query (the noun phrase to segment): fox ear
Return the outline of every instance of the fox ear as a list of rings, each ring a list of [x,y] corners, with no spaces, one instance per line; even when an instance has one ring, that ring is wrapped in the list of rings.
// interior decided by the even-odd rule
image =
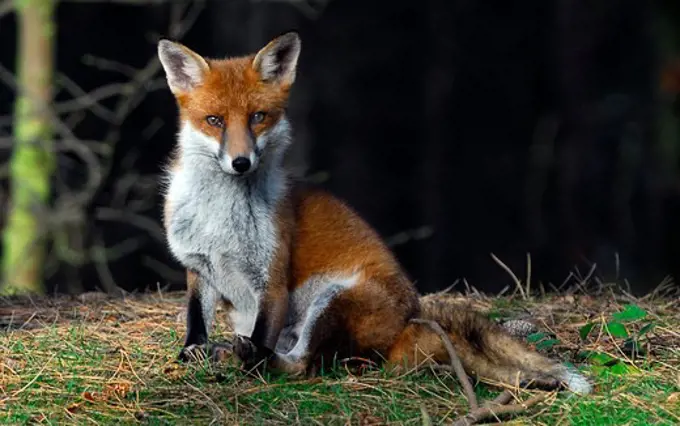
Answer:
[[[200,85],[209,66],[205,59],[182,44],[163,39],[158,42],[158,53],[160,61],[165,71],[168,84],[172,92],[176,94],[184,92],[188,92]]]
[[[260,75],[263,81],[268,82],[291,85],[295,79],[298,59],[301,49],[301,41],[297,32],[288,32],[272,40],[263,48],[257,53],[253,61],[253,67]]]

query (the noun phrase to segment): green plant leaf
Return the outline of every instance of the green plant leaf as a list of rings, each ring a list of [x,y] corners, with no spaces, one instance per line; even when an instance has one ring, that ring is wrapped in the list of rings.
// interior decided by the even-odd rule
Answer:
[[[609,367],[609,370],[612,374],[621,375],[630,373],[632,371],[629,367],[629,366],[622,362],[617,362],[617,363]]]
[[[619,362],[615,358],[605,353],[592,351],[587,354],[586,357],[587,361],[593,365],[604,366],[610,365],[613,362]]]
[[[643,309],[636,305],[629,304],[624,306],[624,310],[620,312],[613,313],[612,318],[617,321],[623,322],[627,322],[634,321],[647,317],[647,312]]]
[[[595,324],[593,323],[587,323],[587,324],[583,326],[579,329],[579,333],[581,340],[586,340],[586,339],[592,330]]]
[[[654,323],[648,323],[639,330],[638,335],[639,336],[641,337],[653,330],[653,328],[657,325]]]
[[[538,333],[533,333],[528,336],[526,338],[529,343],[534,343],[538,342],[544,338],[549,336],[550,335],[546,332],[536,332]]]
[[[602,376],[607,372],[607,368],[606,367],[598,366],[592,366],[590,369],[592,374],[596,376]]]
[[[634,370],[624,363],[618,361],[610,366],[593,366],[590,370],[598,376],[615,375],[623,375],[628,374],[634,371]]]
[[[608,322],[606,325],[609,332],[613,337],[618,338],[626,338],[629,336],[626,327],[622,324],[618,322]]]
[[[551,348],[556,345],[561,343],[562,342],[558,339],[547,339],[549,340],[545,340],[538,342],[535,346],[537,350],[546,350]]]
[[[496,320],[494,319],[499,319],[503,317],[503,315],[501,312],[495,311],[488,314],[489,319]]]

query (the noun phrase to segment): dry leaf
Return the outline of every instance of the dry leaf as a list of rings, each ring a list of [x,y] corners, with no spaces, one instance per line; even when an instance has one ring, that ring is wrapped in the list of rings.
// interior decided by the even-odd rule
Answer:
[[[66,408],[67,412],[71,413],[72,414],[78,411],[80,408],[82,404],[80,403],[73,403]]]
[[[121,383],[115,383],[117,384],[108,385],[103,392],[106,397],[116,396],[120,398],[124,398],[127,395],[131,388],[131,385],[126,383],[125,384]]]
[[[361,413],[359,414],[358,415],[359,425],[364,426],[371,426],[384,424],[384,422],[379,418],[368,413]]]
[[[170,364],[170,365],[166,367],[163,371],[167,378],[171,380],[174,380],[179,378],[183,376],[184,373],[184,369],[180,368],[180,366],[176,364]]]
[[[0,361],[0,374],[6,373],[17,373],[22,370],[26,363],[24,360],[18,360],[8,357]]]
[[[29,421],[30,424],[35,423],[43,423],[47,421],[47,418],[45,414],[39,414],[41,415],[37,415],[30,418]]]

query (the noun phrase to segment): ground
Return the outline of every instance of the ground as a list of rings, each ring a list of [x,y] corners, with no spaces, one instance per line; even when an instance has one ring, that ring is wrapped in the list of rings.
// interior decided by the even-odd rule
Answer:
[[[339,360],[316,378],[300,380],[246,374],[233,364],[212,365],[207,362],[186,366],[175,362],[184,334],[184,294],[161,292],[115,299],[99,294],[43,299],[0,299],[0,421],[6,424],[283,424],[411,424],[415,425],[448,424],[467,413],[469,408],[456,378],[448,373],[434,372],[425,367],[399,374],[389,374],[377,368],[358,369]],[[496,320],[523,318],[532,320],[540,329],[526,339],[539,350],[577,366],[596,382],[595,394],[583,398],[569,393],[548,394],[546,399],[524,412],[501,419],[515,424],[630,425],[680,423],[680,299],[675,295],[655,293],[639,299],[604,291],[597,296],[577,294],[555,296],[487,298],[476,294],[479,308]],[[474,387],[479,398],[494,397],[500,390],[478,382]],[[229,339],[230,333],[221,316],[214,336]],[[541,392],[515,392],[522,401]]]

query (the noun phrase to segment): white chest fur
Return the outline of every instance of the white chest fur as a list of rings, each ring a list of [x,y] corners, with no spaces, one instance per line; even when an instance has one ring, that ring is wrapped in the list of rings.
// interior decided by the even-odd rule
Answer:
[[[239,177],[225,174],[211,157],[200,155],[182,159],[182,168],[169,173],[166,197],[171,213],[168,224],[167,237],[170,250],[182,265],[198,272],[201,278],[201,285],[211,285],[219,295],[232,303],[239,321],[234,328],[244,328],[241,334],[247,334],[257,313],[258,300],[267,283],[270,266],[278,244],[275,217],[277,197],[268,191],[266,169],[258,176]]]
[[[178,140],[182,155],[180,167],[166,174],[165,196],[170,213],[167,224],[167,239],[170,250],[181,264],[199,273],[199,290],[203,297],[219,296],[230,301],[234,308],[232,320],[235,332],[249,336],[258,313],[259,299],[268,281],[271,264],[279,244],[276,217],[277,206],[287,189],[287,176],[281,165],[283,154],[290,141],[290,125],[283,116],[271,129],[258,137],[256,143],[262,154],[258,168],[248,176],[234,176],[224,171],[219,162],[220,142],[195,129],[188,121],[181,124]]]

